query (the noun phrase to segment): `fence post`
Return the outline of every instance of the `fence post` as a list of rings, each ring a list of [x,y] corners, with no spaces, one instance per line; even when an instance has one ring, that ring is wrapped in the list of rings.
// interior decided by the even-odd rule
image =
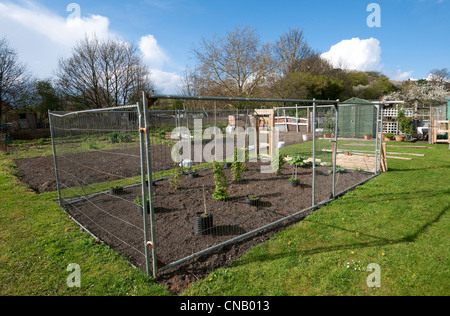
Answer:
[[[375,154],[375,167],[374,174],[377,174],[378,172],[378,151],[379,143],[378,136],[379,138],[380,113],[380,105],[378,104],[379,105],[375,105],[377,109],[376,120],[376,132],[375,137],[376,141]]]
[[[49,109],[48,113],[50,129],[52,141],[53,158],[54,162],[56,181],[57,190],[58,194],[58,200],[61,207],[63,207],[63,202],[61,194],[60,183],[59,175],[58,170],[58,165],[56,156],[55,137],[54,130],[54,126],[51,112]]]
[[[339,113],[338,115],[339,109],[339,100],[337,100],[338,102],[334,104],[335,112],[335,137],[333,141],[333,180],[332,193],[333,199],[335,198],[336,194],[335,195],[336,177],[336,171],[337,151],[338,131],[338,125]]]
[[[313,118],[312,122],[313,142],[313,165],[312,184],[312,206],[315,206],[315,185],[316,165],[316,106],[315,97],[313,100]]]
[[[144,123],[146,131],[145,136],[145,144],[146,158],[148,178],[148,191],[149,199],[150,217],[151,239],[151,243],[149,240],[148,245],[151,246],[152,254],[153,276],[155,279],[157,275],[157,261],[156,246],[155,225],[155,221],[153,201],[153,181],[152,174],[150,145],[149,128],[149,115],[147,99],[144,91],[143,93],[143,103]]]
[[[150,276],[150,266],[148,236],[148,219],[147,210],[148,206],[147,197],[146,170],[145,157],[145,143],[144,136],[142,130],[146,128],[144,123],[143,116],[143,108],[138,102],[139,124],[139,129],[140,151],[141,173],[142,201],[143,213],[144,246],[145,248],[146,272]],[[150,202],[151,198],[148,199]]]
[[[380,103],[379,105],[380,117],[381,120],[380,125],[381,130],[379,135],[376,136],[380,138],[378,150],[379,150],[378,156],[379,158],[378,164],[379,168],[379,172],[381,173],[382,153],[382,139],[383,133],[384,115],[384,103]]]

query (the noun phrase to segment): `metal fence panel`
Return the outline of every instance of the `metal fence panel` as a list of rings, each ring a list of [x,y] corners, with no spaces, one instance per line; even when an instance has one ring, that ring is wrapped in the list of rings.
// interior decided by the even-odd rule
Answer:
[[[176,97],[178,110],[151,110],[146,114],[147,105],[144,97],[142,114],[138,106],[69,113],[50,113],[60,201],[68,213],[96,236],[123,254],[134,264],[150,272],[150,264],[154,273],[172,268],[219,248],[247,239],[259,232],[265,232],[293,218],[299,218],[331,200],[347,189],[369,179],[378,172],[379,142],[375,135],[371,140],[363,140],[361,134],[350,140],[342,139],[341,122],[345,123],[347,106],[341,107],[338,101],[248,99]],[[370,122],[374,135],[381,128],[380,113],[375,104],[372,108],[359,114],[364,122]],[[223,200],[216,198],[221,178],[225,194]],[[139,205],[149,197],[148,209]],[[227,258],[219,256],[217,260],[226,262]],[[291,183],[294,178],[298,178],[299,184]],[[292,162],[301,159],[297,166]]]

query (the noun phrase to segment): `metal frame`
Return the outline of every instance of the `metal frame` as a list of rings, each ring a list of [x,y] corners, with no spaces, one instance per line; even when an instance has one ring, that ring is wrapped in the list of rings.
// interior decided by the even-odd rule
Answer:
[[[148,182],[148,192],[149,200],[150,216],[151,240],[148,239],[148,221],[146,209],[144,209],[144,230],[147,230],[146,242],[145,246],[147,255],[147,267],[148,265],[148,248],[151,247],[152,257],[152,265],[153,275],[156,279],[157,273],[157,256],[155,246],[156,248],[155,219],[153,203],[153,186],[152,171],[151,167],[150,140],[148,131],[149,127],[148,120],[149,122],[149,116],[147,100],[143,92],[143,104],[142,102],[144,119],[145,137],[146,162]],[[143,180],[143,187],[147,186],[144,178]],[[146,176],[144,174],[143,178]],[[148,273],[148,267],[147,270]]]
[[[163,271],[199,256],[224,246],[246,238],[261,231],[310,211],[314,210],[332,201],[337,197],[377,176],[380,171],[376,168],[373,176],[350,188],[349,188],[338,194],[335,193],[336,171],[336,158],[337,152],[339,108],[341,105],[339,100],[328,100],[280,99],[250,98],[216,97],[186,96],[154,95],[146,95],[144,92],[142,102],[135,105],[110,108],[105,110],[116,110],[133,108],[137,109],[139,118],[139,135],[141,166],[141,180],[143,204],[144,209],[143,216],[146,268],[147,275],[152,273],[155,278],[159,271]],[[159,99],[214,101],[214,107],[216,110],[216,101],[237,101],[260,102],[272,102],[295,103],[296,111],[299,108],[311,107],[311,105],[297,105],[300,103],[312,104],[313,112],[313,162],[312,185],[312,206],[308,208],[259,228],[252,231],[191,255],[158,269],[157,264],[157,246],[155,230],[155,218],[153,204],[153,194],[151,161],[150,148],[150,138],[147,132],[149,129],[149,109],[148,100],[153,102]],[[335,133],[333,151],[333,173],[332,198],[316,204],[315,197],[316,153],[316,131],[317,127],[316,116],[316,108],[326,106],[333,107],[336,111]],[[103,110],[87,110],[85,111],[67,113],[57,112],[49,112],[50,124],[55,166],[55,172],[57,180],[59,200],[61,207],[63,203],[60,190],[55,146],[52,115],[61,117],[69,115],[76,115],[81,113],[98,112]],[[376,157],[376,165],[381,163],[380,154],[381,156],[381,141],[378,143],[379,114],[382,113],[383,103],[373,103],[377,108],[377,124]],[[152,268],[150,265],[150,252],[152,256]],[[146,211],[148,206],[150,209],[149,217]],[[150,220],[150,230],[147,228]],[[383,122],[381,116],[381,127]]]
[[[85,113],[99,113],[109,111],[129,109],[136,109],[138,114],[140,154],[141,174],[142,199],[143,203],[143,221],[146,273],[150,275],[152,269],[154,278],[157,274],[157,260],[155,246],[155,234],[153,200],[153,186],[147,184],[147,177],[149,184],[152,183],[152,176],[149,133],[147,133],[149,126],[148,122],[149,120],[148,105],[144,96],[142,104],[138,103],[134,105],[122,106],[103,109],[86,110],[75,112],[48,112],[52,142],[53,158],[54,162],[59,204],[62,208],[65,203],[62,199],[56,149],[53,117],[62,117],[73,116]],[[150,207],[150,233],[148,227],[149,217],[146,211]],[[150,248],[151,246],[152,262],[153,265],[151,270],[150,263]],[[81,227],[81,224],[77,222]],[[88,231],[92,236],[92,233]]]

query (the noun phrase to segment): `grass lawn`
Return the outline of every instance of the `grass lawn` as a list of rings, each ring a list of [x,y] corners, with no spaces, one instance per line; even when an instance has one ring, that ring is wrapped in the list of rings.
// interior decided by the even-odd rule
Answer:
[[[257,246],[229,267],[212,272],[209,277],[195,284],[184,295],[390,295],[450,295],[450,218],[448,212],[450,208],[450,152],[444,144],[428,149],[394,148],[396,152],[424,153],[426,157],[414,157],[412,161],[388,159],[389,172],[383,174],[319,210],[305,220],[277,235],[268,242]],[[366,280],[375,281],[366,267],[372,263],[378,263],[380,287],[369,287]],[[405,145],[393,142],[389,145]]]
[[[317,211],[302,222],[276,235],[268,242],[258,245],[229,267],[212,272],[209,277],[193,285],[184,295],[450,295],[450,236],[450,221],[448,213],[450,206],[450,152],[446,145],[427,145],[433,149],[395,148],[395,152],[424,153],[425,157],[413,157],[412,161],[388,159],[389,171]],[[171,295],[168,291],[138,270],[131,267],[126,260],[105,245],[96,243],[60,210],[54,193],[37,195],[18,182],[14,174],[13,155],[1,154],[0,162],[0,295]],[[81,288],[68,288],[66,281],[71,272],[65,270],[72,262],[81,266]],[[380,266],[380,287],[369,288],[366,281],[371,272],[365,270],[371,262]],[[47,144],[39,144],[43,154],[48,152]],[[19,150],[27,150],[25,144]],[[405,144],[392,142],[395,146]]]
[[[60,209],[58,204],[54,202],[58,195],[54,193],[37,195],[18,182],[14,174],[12,156],[3,154],[0,159],[0,295],[43,296],[72,295],[77,296],[94,295],[98,296],[115,295],[167,295],[171,294],[162,286],[156,285],[153,280],[140,271],[130,266],[128,262],[114,251],[105,245],[96,243],[90,235],[84,232]],[[72,262],[79,265],[81,269],[81,287],[67,287],[67,279],[73,271],[68,272],[67,268]]]

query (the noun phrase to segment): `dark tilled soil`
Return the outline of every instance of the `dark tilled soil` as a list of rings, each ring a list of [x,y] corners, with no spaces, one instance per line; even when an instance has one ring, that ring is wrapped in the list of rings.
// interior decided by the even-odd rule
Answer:
[[[140,175],[141,170],[140,161],[140,154],[138,146],[120,150],[94,151],[71,154],[64,154],[58,155],[57,162],[61,171],[59,175],[64,185],[70,187],[123,179]],[[19,159],[15,160],[21,180],[37,193],[51,192],[57,190],[53,156],[44,156],[35,158]],[[173,162],[171,158],[171,153],[172,147],[165,144],[151,146],[151,152],[152,168],[153,172],[167,170],[173,168]],[[301,142],[301,134],[295,133],[280,133],[280,141],[284,141],[287,146],[292,144]],[[225,143],[224,144],[224,153],[226,152]],[[191,150],[194,151],[193,145]]]
[[[200,171],[198,178],[182,177],[176,191],[167,180],[159,181],[154,185],[154,199],[156,242],[156,251],[160,267],[259,228],[312,206],[312,169],[299,169],[300,187],[290,187],[288,181],[292,174],[292,168],[287,164],[283,167],[281,175],[277,176],[272,173],[261,173],[261,167],[268,166],[267,162],[254,162],[248,164],[248,170],[244,173],[240,182],[232,184],[230,169],[226,170],[230,184],[228,201],[220,202],[213,199],[214,183],[213,175],[211,169]],[[145,270],[143,218],[133,200],[142,194],[142,188],[137,186],[124,189],[124,193],[118,196],[107,193],[71,201],[71,205],[66,205],[66,211],[89,231],[125,257],[135,266]],[[66,155],[58,159],[64,174],[64,185],[69,186],[92,184],[140,175],[140,160],[137,148],[122,151],[106,152],[94,152]],[[158,274],[158,281],[164,283],[173,292],[181,292],[198,279],[205,277],[211,271],[230,264],[255,245],[267,240],[277,232],[302,219],[308,213],[305,213],[239,241],[222,247]],[[16,160],[21,179],[38,193],[47,192],[56,190],[53,156]],[[331,196],[332,176],[328,174],[328,167],[317,167],[315,203],[326,200]],[[214,226],[208,235],[194,235],[194,213],[204,211],[203,187],[205,191],[207,211],[213,214]],[[371,174],[355,171],[336,175],[336,192],[340,192],[368,178]],[[169,169],[173,164],[170,158],[170,147],[161,144],[158,152],[156,149],[152,155],[152,165],[155,171]],[[248,205],[245,201],[245,196],[251,194],[260,195],[260,202],[257,207]]]
[[[97,151],[58,155],[57,161],[60,172],[59,175],[64,185],[68,187],[84,185],[117,180],[137,176],[141,174],[140,156],[138,147],[134,147],[121,150]],[[43,157],[20,159],[15,160],[21,180],[37,193],[51,192],[57,190],[53,156],[45,156]],[[171,169],[173,164],[170,158],[170,147],[166,145],[160,145],[153,147],[154,153],[152,155],[152,167],[157,171]],[[165,155],[168,155],[169,159],[164,159]]]
[[[172,188],[168,180],[158,181],[154,187],[154,199],[156,243],[156,250],[159,266],[171,263],[218,244],[308,208],[312,206],[312,169],[301,169],[299,173],[301,187],[291,187],[287,181],[293,172],[287,164],[283,169],[282,175],[266,174],[260,172],[260,168],[263,163],[249,163],[249,170],[244,173],[243,180],[238,183],[231,183],[229,188],[230,196],[228,201],[220,202],[213,199],[214,184],[211,170],[200,171],[198,178],[182,177],[177,191]],[[103,194],[74,203],[72,207],[67,207],[67,211],[90,231],[126,257],[135,265],[145,269],[143,219],[133,201],[135,197],[141,195],[141,187],[125,188],[125,194],[118,196]],[[211,271],[220,267],[227,266],[256,244],[268,239],[281,229],[303,218],[305,214],[241,241],[221,248],[213,252],[161,273],[158,279],[176,293],[185,289],[198,278],[204,277]],[[208,235],[194,235],[194,214],[204,211],[203,188],[204,186],[207,210],[213,214],[214,227]],[[332,176],[327,174],[328,168],[318,166],[316,180],[316,203],[330,198]],[[368,178],[368,174],[360,172],[350,172],[337,175],[337,193]],[[260,196],[260,202],[257,207],[248,205],[245,200],[245,195],[256,194]],[[230,170],[226,170],[229,179],[231,179]]]

